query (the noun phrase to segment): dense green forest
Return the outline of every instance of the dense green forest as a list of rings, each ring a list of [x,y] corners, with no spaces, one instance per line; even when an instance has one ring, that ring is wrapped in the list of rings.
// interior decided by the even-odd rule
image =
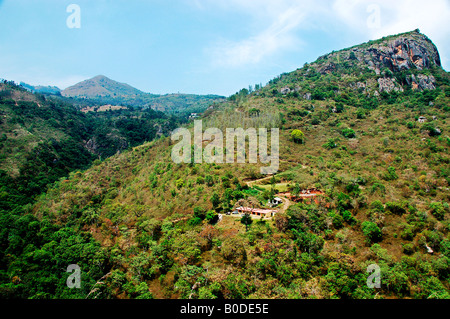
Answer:
[[[2,205],[6,207],[20,206],[32,200],[34,196],[42,192],[48,184],[52,183],[76,169],[86,169],[94,160],[108,157],[118,152],[154,139],[169,132],[177,126],[178,120],[174,117],[152,109],[132,108],[102,112],[93,112],[83,113],[75,109],[74,106],[58,99],[38,94],[30,94],[10,81],[1,84],[0,110],[2,117],[0,124],[2,133],[0,147],[1,169]]]
[[[150,141],[169,132],[177,126],[179,121],[175,117],[147,108],[129,108],[111,111],[82,113],[67,101],[47,95],[31,94],[13,82],[4,81],[0,86],[1,141],[0,148],[1,165],[0,176],[0,277],[1,284],[0,295],[4,298],[83,298],[90,292],[83,290],[64,290],[66,277],[61,277],[62,270],[71,259],[80,266],[79,256],[84,256],[84,267],[91,270],[83,274],[83,279],[94,285],[99,274],[109,267],[107,255],[99,245],[88,234],[76,231],[70,224],[62,225],[54,224],[45,219],[38,220],[29,212],[29,205],[35,201],[36,196],[46,191],[47,187],[75,170],[86,169],[91,165],[128,148]]]

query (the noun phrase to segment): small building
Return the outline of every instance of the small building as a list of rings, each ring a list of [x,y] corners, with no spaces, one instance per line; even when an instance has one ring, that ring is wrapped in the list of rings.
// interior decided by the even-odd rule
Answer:
[[[324,192],[315,188],[312,188],[304,190],[300,191],[297,195],[288,192],[283,194],[290,200],[296,202],[305,202],[303,201],[307,200],[310,202],[312,198],[318,197],[320,196],[324,196],[325,194]]]
[[[261,216],[265,218],[269,218],[275,216],[273,215],[277,212],[276,210],[260,209],[256,208],[244,207],[241,206],[236,209],[238,212],[239,213],[243,214],[246,213],[250,213],[250,215],[257,216]]]
[[[272,200],[268,200],[268,205],[272,206],[270,207],[276,206],[282,203],[282,199],[278,197],[273,198]]]
[[[196,113],[191,113],[189,117],[189,119],[194,119],[199,117],[200,116]]]
[[[428,120],[424,117],[422,116],[418,118],[418,122],[420,123],[424,123]]]

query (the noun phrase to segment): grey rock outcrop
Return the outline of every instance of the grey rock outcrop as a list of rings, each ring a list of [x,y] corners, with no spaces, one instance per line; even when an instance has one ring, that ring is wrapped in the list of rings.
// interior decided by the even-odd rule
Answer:
[[[390,78],[379,78],[378,80],[379,88],[379,92],[385,92],[389,93],[392,91],[396,91],[403,92],[403,88],[401,86],[397,85],[396,84],[394,80]]]
[[[374,64],[369,64],[369,68],[376,69],[374,68],[382,69],[386,67],[390,69],[393,72],[412,69],[418,69],[420,70],[429,68],[435,65],[437,66],[441,66],[441,60],[437,49],[433,43],[425,36],[419,33],[414,33],[406,37],[401,37],[385,42],[379,45],[374,45],[369,48],[368,51],[372,58],[370,59]]]
[[[417,76],[413,75],[411,75],[406,78],[406,82],[411,86],[413,90],[417,90],[422,91],[426,89],[431,90],[437,89],[436,88],[436,82],[435,78],[431,75],[418,74]]]

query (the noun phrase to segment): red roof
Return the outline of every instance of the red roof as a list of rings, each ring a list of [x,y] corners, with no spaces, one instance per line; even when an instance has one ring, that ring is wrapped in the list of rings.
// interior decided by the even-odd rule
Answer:
[[[266,214],[270,214],[278,211],[274,210],[260,209],[257,208],[243,207],[242,206],[237,208],[238,211],[244,211],[252,213]]]

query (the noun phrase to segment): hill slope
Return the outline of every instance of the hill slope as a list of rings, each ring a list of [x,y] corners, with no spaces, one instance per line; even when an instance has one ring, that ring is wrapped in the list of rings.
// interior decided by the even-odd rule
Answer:
[[[99,75],[95,77],[81,82],[69,87],[65,89],[61,93],[62,95],[68,97],[75,97],[92,98],[108,96],[130,96],[143,94],[143,92],[129,85],[124,83],[120,83],[110,79],[103,75]]]
[[[73,169],[87,168],[96,158],[101,157],[105,158],[125,149],[130,146],[135,146],[163,134],[167,134],[175,127],[176,119],[157,111],[125,108],[115,111],[84,114],[76,109],[73,105],[62,102],[60,98],[31,93],[11,82],[0,83],[0,170],[2,178],[0,186],[4,191],[3,196],[3,208],[7,202],[12,205],[20,205],[24,201],[31,201],[34,196],[44,191],[46,185],[66,175]]]
[[[123,298],[410,298],[450,298],[449,287],[450,242],[449,237],[449,146],[450,76],[440,66],[437,52],[429,39],[417,32],[410,32],[332,53],[295,71],[278,76],[266,86],[250,93],[245,88],[203,116],[203,128],[264,127],[280,127],[280,169],[271,179],[259,173],[260,164],[174,164],[171,158],[173,143],[167,138],[144,144],[131,150],[109,158],[88,170],[71,174],[67,180],[61,180],[29,209],[42,224],[66,225],[101,244],[107,257],[99,276],[105,275],[105,285],[99,287],[102,295]],[[293,193],[314,187],[326,193],[316,202],[287,202],[273,220],[254,220],[247,228],[234,216],[217,217],[240,205],[267,208],[267,200],[286,189]],[[377,264],[381,272],[381,289],[367,287],[367,266]],[[48,256],[57,256],[50,244],[41,244],[40,249]],[[304,132],[302,143],[290,137],[296,128]],[[24,257],[21,249],[19,245],[15,255]],[[8,286],[13,291],[21,288],[16,284]],[[32,285],[34,279],[29,279],[21,285]],[[64,293],[67,289],[61,288],[51,294]],[[8,275],[13,275],[15,269],[11,265]],[[418,122],[424,116],[428,122]]]

